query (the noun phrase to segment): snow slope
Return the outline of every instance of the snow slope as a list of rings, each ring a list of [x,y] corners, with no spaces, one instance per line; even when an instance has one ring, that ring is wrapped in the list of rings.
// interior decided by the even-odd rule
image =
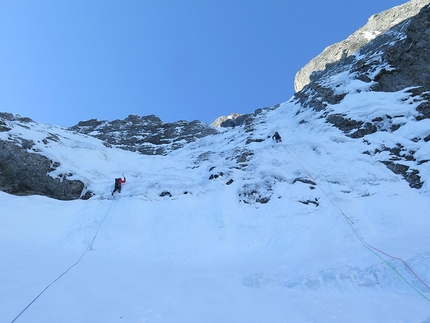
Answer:
[[[72,133],[62,128],[34,123],[28,128],[15,125],[9,134],[33,139],[42,153],[62,164],[55,172],[73,174],[73,178],[83,180],[96,195],[88,201],[58,201],[39,196],[17,197],[1,193],[0,244],[0,322],[146,322],[272,322],[430,322],[430,289],[429,188],[426,183],[421,190],[411,189],[403,179],[389,170],[372,155],[362,153],[370,148],[366,142],[349,138],[328,124],[313,110],[303,110],[291,100],[272,110],[267,110],[254,121],[252,134],[240,127],[201,139],[166,156],[146,156],[106,147],[96,139]],[[387,106],[412,113],[413,104],[402,99],[407,94],[395,93],[380,95],[369,92],[349,97],[339,109],[349,109],[358,116],[365,107],[369,110],[361,118],[370,118],[372,113],[382,113]],[[407,140],[415,137],[425,129],[427,121],[415,122],[411,116],[401,133],[376,132],[370,141],[394,145],[401,139],[408,145],[421,145]],[[124,173],[127,179],[121,194],[111,198],[113,179]],[[236,167],[235,157],[240,150],[252,153],[243,167]],[[61,140],[46,145],[40,140],[49,132],[55,132]],[[269,137],[278,130],[283,138],[283,143],[275,144]],[[427,184],[428,166],[424,162],[419,169]],[[256,203],[256,192],[270,200],[266,203]],[[428,155],[428,146],[415,147],[423,157]],[[264,140],[248,141],[249,137]]]

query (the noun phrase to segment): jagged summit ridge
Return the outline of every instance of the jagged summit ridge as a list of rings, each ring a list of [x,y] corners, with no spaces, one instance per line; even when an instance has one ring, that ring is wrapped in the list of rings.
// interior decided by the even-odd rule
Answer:
[[[186,144],[208,135],[216,134],[217,130],[213,127],[207,125],[197,120],[191,122],[183,121],[179,121],[171,123],[166,123],[154,115],[144,116],[130,115],[123,120],[105,121],[94,119],[79,122],[78,124],[70,128],[70,130],[93,136],[103,141],[108,145],[130,151],[137,152],[148,155],[165,155],[173,150],[181,148]]]

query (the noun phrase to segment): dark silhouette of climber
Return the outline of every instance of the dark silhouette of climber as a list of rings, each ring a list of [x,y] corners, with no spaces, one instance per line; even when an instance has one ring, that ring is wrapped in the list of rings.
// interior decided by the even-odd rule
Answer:
[[[121,194],[121,187],[122,183],[125,183],[126,181],[126,179],[124,175],[124,179],[118,178],[115,179],[115,185],[114,189],[112,193],[112,196],[114,196],[114,194],[117,190],[119,194],[120,192]]]
[[[282,142],[281,136],[280,136],[278,132],[274,132],[276,133],[272,136],[272,139],[276,141],[276,143]]]

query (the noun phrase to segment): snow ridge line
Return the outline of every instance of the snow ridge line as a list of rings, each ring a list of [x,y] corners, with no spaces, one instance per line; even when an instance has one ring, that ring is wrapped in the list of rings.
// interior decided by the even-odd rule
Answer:
[[[317,185],[324,194],[328,199],[340,212],[343,216],[347,222],[349,226],[360,242],[369,250],[382,260],[399,276],[413,289],[425,299],[430,302],[430,298],[427,297],[416,288],[404,277],[385,259],[375,252],[376,251],[393,259],[399,261],[404,264],[407,269],[430,291],[430,286],[424,282],[424,281],[419,275],[415,273],[411,267],[407,263],[407,262],[400,258],[389,254],[371,245],[364,240],[353,226],[354,222],[348,217],[344,213],[339,206],[334,203],[334,202],[322,188],[320,185]],[[298,165],[303,168],[313,181],[317,183],[315,179],[311,174],[293,155],[284,143],[282,144],[291,157],[295,160]],[[303,160],[304,160],[300,155],[295,152],[294,153],[298,156]]]
[[[112,201],[101,222],[93,238],[90,243],[86,249],[76,262],[73,264],[65,271],[43,289],[26,307],[10,322],[13,323],[31,306],[46,290],[54,284],[62,277],[65,275],[74,267],[79,263],[89,250],[91,250],[95,240],[96,239],[100,229],[102,226],[110,210],[113,203],[113,201]]]

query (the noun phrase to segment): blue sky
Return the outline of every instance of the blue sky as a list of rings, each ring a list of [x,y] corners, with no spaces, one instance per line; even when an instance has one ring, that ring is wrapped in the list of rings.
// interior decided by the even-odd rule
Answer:
[[[284,0],[131,0],[127,1],[91,0],[60,1],[54,0],[32,1],[3,0],[0,4],[0,111],[20,114],[39,122],[65,126],[72,126],[83,120],[94,118],[105,120],[123,119],[130,114],[146,115],[155,114],[165,122],[200,120],[209,124],[219,116],[234,113],[250,113],[256,109],[287,101],[294,93],[294,77],[297,71],[328,46],[344,39],[366,23],[371,15],[407,2],[403,0],[366,0],[356,1],[334,0],[319,1],[313,0],[292,2]]]

